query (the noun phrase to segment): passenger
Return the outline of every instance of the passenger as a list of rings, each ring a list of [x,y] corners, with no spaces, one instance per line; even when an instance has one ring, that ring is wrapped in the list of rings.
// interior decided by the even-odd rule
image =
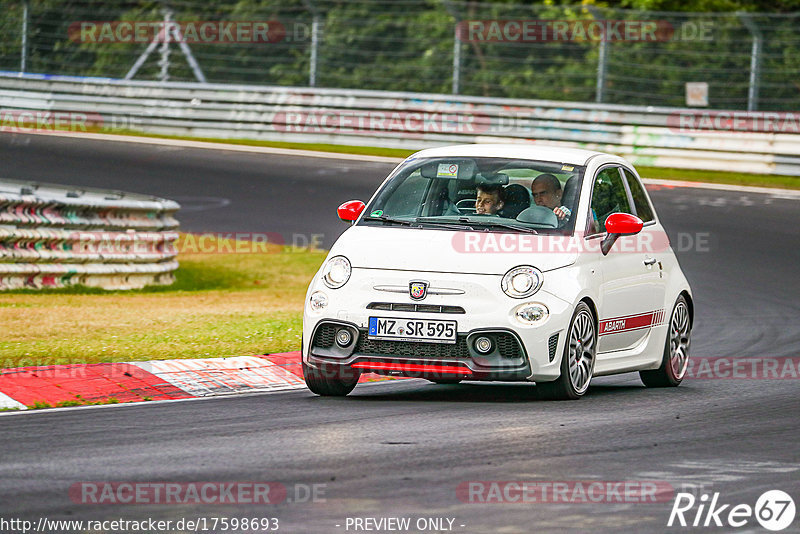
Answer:
[[[489,183],[485,183],[477,185],[477,196],[475,206],[477,214],[484,215],[496,215],[497,211],[503,208],[505,201],[505,190],[502,185]]]
[[[567,217],[571,214],[571,210],[565,206],[561,205],[563,191],[559,180],[553,174],[541,174],[532,182],[531,189],[533,199],[536,205],[543,206],[553,210],[554,214],[558,217],[560,225],[564,223]]]

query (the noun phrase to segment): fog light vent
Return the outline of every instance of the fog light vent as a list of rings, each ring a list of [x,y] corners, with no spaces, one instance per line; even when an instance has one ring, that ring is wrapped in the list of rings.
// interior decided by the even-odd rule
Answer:
[[[476,351],[482,354],[486,354],[490,353],[493,349],[493,344],[490,338],[483,336],[476,338],[475,347]]]
[[[349,329],[345,328],[337,330],[336,337],[336,343],[341,347],[346,347],[350,345],[353,338],[352,334]]]

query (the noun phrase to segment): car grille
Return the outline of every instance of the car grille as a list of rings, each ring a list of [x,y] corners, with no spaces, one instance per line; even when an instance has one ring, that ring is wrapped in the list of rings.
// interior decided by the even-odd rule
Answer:
[[[362,330],[356,345],[355,352],[365,354],[374,354],[392,356],[402,356],[422,358],[460,358],[465,359],[470,358],[465,335],[459,335],[455,344],[382,340],[372,340],[367,338],[367,332]]]
[[[558,343],[559,335],[560,334],[556,333],[551,336],[548,341],[549,357],[549,361],[551,362],[554,360],[556,353]]]
[[[355,348],[355,353],[377,354],[391,356],[401,356],[425,358],[471,358],[467,345],[466,335],[459,335],[455,344],[417,342],[382,340],[367,339],[367,332],[362,330]],[[522,357],[522,350],[518,341],[512,334],[501,332],[487,334],[493,338],[502,357],[512,359]]]
[[[417,312],[426,313],[440,313],[465,314],[464,308],[457,306],[436,305],[426,304],[402,303],[373,302],[367,305],[367,309],[390,311]]]

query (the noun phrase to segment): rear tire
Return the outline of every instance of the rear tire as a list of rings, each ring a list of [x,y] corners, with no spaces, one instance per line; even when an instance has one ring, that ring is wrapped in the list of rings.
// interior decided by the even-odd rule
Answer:
[[[314,393],[321,396],[345,396],[351,392],[355,387],[361,375],[361,371],[347,366],[330,366],[319,369],[310,366],[303,362],[302,364],[303,374],[307,387]]]
[[[688,361],[691,338],[691,323],[688,305],[685,298],[682,294],[677,300],[671,314],[668,329],[661,365],[657,370],[640,371],[640,378],[646,387],[676,387],[683,381],[688,365]]]
[[[542,398],[554,400],[575,400],[580,398],[586,393],[593,373],[596,357],[597,338],[594,318],[590,309],[586,303],[580,302],[576,307],[568,331],[568,337],[565,345],[560,368],[561,373],[558,379],[552,382],[542,382],[536,384],[537,390]]]

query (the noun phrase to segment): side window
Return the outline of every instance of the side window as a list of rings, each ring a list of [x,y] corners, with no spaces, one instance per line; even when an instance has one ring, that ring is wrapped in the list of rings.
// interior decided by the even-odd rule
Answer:
[[[624,185],[618,167],[613,166],[604,168],[595,178],[591,203],[591,213],[588,230],[589,234],[605,232],[605,221],[608,216],[617,212],[632,213]]]
[[[416,216],[423,201],[423,197],[430,180],[422,176],[419,171],[415,171],[402,182],[392,193],[383,207],[384,214],[394,217],[412,216]]]
[[[640,181],[632,173],[627,170],[623,169],[625,175],[627,179],[631,192],[636,210],[636,214],[642,221],[646,223],[654,220],[653,211],[648,201]]]

